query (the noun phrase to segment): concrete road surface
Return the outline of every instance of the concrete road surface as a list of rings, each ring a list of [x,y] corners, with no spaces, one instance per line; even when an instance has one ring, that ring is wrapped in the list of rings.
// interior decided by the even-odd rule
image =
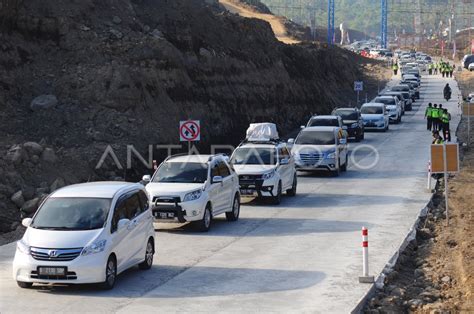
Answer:
[[[425,128],[424,111],[427,102],[442,103],[442,88],[447,81],[453,86],[453,101],[447,105],[453,115],[452,126],[453,130],[459,119],[456,100],[458,89],[454,81],[424,76],[422,87],[422,99],[417,101],[412,112],[407,112],[400,125],[391,125],[389,133],[367,133],[365,142],[349,144],[354,159],[366,167],[376,160],[375,166],[370,169],[360,169],[353,165],[337,179],[323,175],[300,174],[297,197],[285,197],[280,206],[249,204],[242,207],[240,221],[228,224],[222,216],[215,220],[211,230],[208,234],[195,233],[185,226],[160,224],[156,242],[157,252],[154,267],[147,272],[134,268],[119,276],[115,290],[102,291],[90,286],[66,287],[35,286],[28,290],[18,288],[11,277],[11,264],[16,244],[0,246],[0,313],[41,312],[111,312],[132,313],[155,312],[163,313],[176,312],[295,312],[348,313],[368,290],[370,285],[357,283],[361,271],[361,227],[366,226],[369,230],[370,252],[370,272],[377,275],[396,250],[430,197],[426,190],[426,169],[431,135]]]

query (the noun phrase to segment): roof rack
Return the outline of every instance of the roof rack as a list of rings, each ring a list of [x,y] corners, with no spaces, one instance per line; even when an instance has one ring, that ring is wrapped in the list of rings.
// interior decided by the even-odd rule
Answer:
[[[262,140],[258,140],[244,139],[239,145],[239,146],[243,144],[249,143],[256,144],[277,144],[284,143],[284,141],[280,139],[274,139]]]

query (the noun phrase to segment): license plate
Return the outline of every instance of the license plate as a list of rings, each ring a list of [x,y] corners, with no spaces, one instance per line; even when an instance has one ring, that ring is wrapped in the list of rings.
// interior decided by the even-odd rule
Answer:
[[[175,217],[174,213],[159,212],[155,212],[155,215],[153,215],[157,218],[164,219],[173,219]]]
[[[249,189],[242,189],[241,192],[242,195],[250,195],[252,196],[257,194],[255,190]]]
[[[38,267],[38,273],[39,275],[56,276],[65,276],[67,272],[66,267]]]

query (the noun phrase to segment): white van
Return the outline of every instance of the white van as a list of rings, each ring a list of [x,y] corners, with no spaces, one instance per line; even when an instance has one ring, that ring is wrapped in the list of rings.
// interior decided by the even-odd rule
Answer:
[[[18,242],[13,264],[13,277],[21,288],[30,288],[33,283],[54,284],[75,284],[98,283],[105,289],[113,288],[118,274],[137,264],[142,269],[151,269],[153,262],[153,257],[155,250],[154,231],[148,197],[142,184],[121,182],[96,182],[68,186],[53,192],[40,206],[33,218],[25,218],[22,223],[27,229],[22,239]]]

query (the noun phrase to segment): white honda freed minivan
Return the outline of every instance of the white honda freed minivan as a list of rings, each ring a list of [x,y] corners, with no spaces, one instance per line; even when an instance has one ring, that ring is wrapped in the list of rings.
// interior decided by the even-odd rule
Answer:
[[[13,277],[21,288],[29,288],[34,283],[50,283],[73,284],[98,283],[105,289],[113,288],[118,274],[131,267],[137,265],[142,269],[148,269],[152,267],[154,251],[154,231],[148,197],[143,186],[137,183],[115,182],[97,182],[67,186],[52,193],[40,206],[33,218],[25,218],[22,223],[27,229],[22,239],[17,242],[17,248],[13,264]]]

